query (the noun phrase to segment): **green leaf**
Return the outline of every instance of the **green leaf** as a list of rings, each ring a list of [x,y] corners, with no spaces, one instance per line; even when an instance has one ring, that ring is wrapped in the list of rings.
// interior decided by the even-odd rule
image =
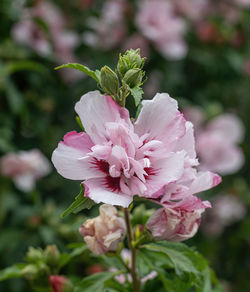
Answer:
[[[146,247],[145,248],[153,251],[162,253],[167,255],[173,264],[175,268],[176,273],[180,276],[183,272],[192,273],[198,273],[197,269],[195,267],[192,262],[187,256],[183,249],[182,251],[177,249],[172,245],[169,246],[166,244],[163,245],[158,243],[150,243],[152,244],[147,244],[142,247]]]
[[[99,70],[93,71],[88,68],[88,67],[81,64],[75,63],[67,63],[69,64],[64,64],[55,68],[55,70],[61,69],[64,68],[69,68],[74,69],[80,71],[81,71],[89,76],[95,80],[99,83],[100,81],[100,72]]]
[[[46,69],[46,67],[39,63],[33,61],[25,60],[21,60],[23,61],[18,61],[10,63],[9,63],[7,67],[10,74],[20,71],[25,70],[40,72],[44,72],[48,73]]]
[[[71,244],[67,247],[74,249],[73,250],[70,254],[64,253],[63,252],[60,256],[59,263],[59,269],[60,269],[64,266],[70,262],[70,260],[77,256],[81,255],[84,252],[88,249],[86,244],[84,243],[77,243],[75,244]]]
[[[142,98],[143,92],[142,88],[139,86],[137,86],[133,88],[128,87],[129,90],[131,94],[134,98],[135,104],[137,107],[140,103]]]
[[[61,215],[62,218],[72,213],[77,213],[84,209],[90,209],[95,203],[90,199],[86,197],[84,197],[84,187],[81,183],[81,190],[79,194],[75,197],[75,201],[64,211]]]
[[[17,264],[10,267],[8,267],[0,271],[0,281],[4,281],[9,279],[14,278],[22,277],[22,270],[25,265],[26,264]]]
[[[16,114],[20,113],[24,105],[24,98],[20,91],[16,88],[15,84],[8,78],[6,78],[5,83],[6,88],[5,86],[7,100],[10,108],[13,113]]]
[[[104,288],[105,282],[111,279],[117,275],[117,273],[111,272],[100,272],[85,278],[79,283],[78,282],[77,288],[75,288],[74,292],[83,292],[81,291],[88,292],[103,292],[104,290]]]

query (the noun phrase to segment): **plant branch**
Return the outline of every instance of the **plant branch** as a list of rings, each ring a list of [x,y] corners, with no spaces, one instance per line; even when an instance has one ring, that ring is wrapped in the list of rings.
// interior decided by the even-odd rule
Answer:
[[[129,216],[129,210],[128,208],[124,208],[124,215],[127,229],[128,241],[129,248],[131,252],[132,264],[131,269],[131,273],[133,284],[133,291],[136,292],[140,292],[140,281],[137,274],[136,269],[136,248],[133,241],[134,241],[133,235],[132,228]]]

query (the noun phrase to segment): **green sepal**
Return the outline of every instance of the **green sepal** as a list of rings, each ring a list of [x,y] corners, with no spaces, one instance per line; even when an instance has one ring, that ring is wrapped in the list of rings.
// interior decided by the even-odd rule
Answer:
[[[136,107],[140,104],[141,100],[142,100],[143,92],[142,88],[139,86],[137,86],[133,88],[130,88],[128,85],[128,88],[130,92],[134,99]]]
[[[84,193],[85,189],[83,185],[81,183],[81,189],[80,193],[76,196],[74,201],[61,215],[62,219],[63,218],[68,215],[72,213],[77,213],[84,209],[89,209],[95,204],[92,200],[87,197],[84,197]]]

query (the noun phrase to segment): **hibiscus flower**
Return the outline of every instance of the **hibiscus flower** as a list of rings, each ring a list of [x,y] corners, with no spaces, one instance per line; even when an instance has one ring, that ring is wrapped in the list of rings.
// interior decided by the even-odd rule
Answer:
[[[76,103],[75,109],[80,118],[86,132],[77,133],[73,131],[66,134],[53,153],[52,161],[58,171],[63,177],[74,180],[84,180],[85,194],[97,203],[103,203],[128,207],[136,195],[165,204],[179,204],[188,205],[197,204],[207,208],[207,203],[203,205],[201,201],[192,194],[211,188],[221,181],[217,175],[210,172],[198,173],[195,168],[198,164],[195,151],[192,124],[186,121],[183,116],[178,110],[177,102],[165,93],[157,94],[153,99],[142,102],[143,107],[136,121],[132,122],[127,110],[119,105],[109,96],[102,95],[97,90],[83,95],[80,101]]]

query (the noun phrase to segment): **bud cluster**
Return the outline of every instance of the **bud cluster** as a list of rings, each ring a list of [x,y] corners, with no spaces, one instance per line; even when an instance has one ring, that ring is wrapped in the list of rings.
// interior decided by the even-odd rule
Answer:
[[[136,87],[140,87],[143,83],[143,78],[145,73],[142,69],[145,62],[145,58],[141,58],[140,53],[140,49],[134,50],[130,49],[123,55],[120,54],[119,59],[116,70],[114,71],[107,66],[103,67],[100,72],[100,84],[104,92],[109,95],[115,100],[123,106],[125,106],[126,98],[129,94],[131,89]]]
[[[57,270],[57,267],[59,263],[60,253],[55,245],[49,245],[43,250],[39,248],[30,247],[28,251],[26,257],[26,261],[29,263],[23,268],[22,273],[24,277],[32,281],[43,277],[47,278],[50,274],[52,272]]]

